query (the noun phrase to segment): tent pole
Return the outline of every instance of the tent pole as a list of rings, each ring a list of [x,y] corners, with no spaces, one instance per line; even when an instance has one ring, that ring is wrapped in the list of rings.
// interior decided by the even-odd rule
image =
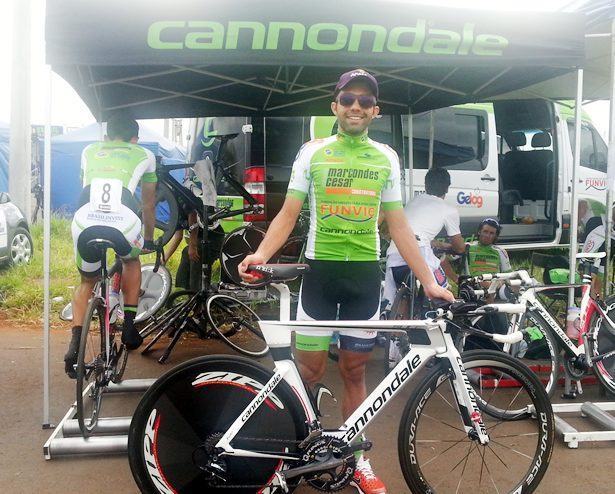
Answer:
[[[611,25],[611,83],[610,106],[609,140],[608,155],[608,176],[607,198],[606,207],[607,211],[606,218],[606,232],[612,232],[613,220],[611,212],[611,205],[613,202],[613,197],[615,181],[615,19],[613,19]],[[605,234],[605,250],[607,254],[607,260],[605,268],[604,282],[604,295],[606,299],[611,293],[611,288],[609,280],[611,243],[611,234]]]
[[[430,120],[429,143],[428,166],[429,171],[433,166],[433,160],[434,144],[435,122],[435,115],[433,109],[430,112]]]
[[[571,216],[570,229],[570,244],[569,267],[569,281],[572,285],[575,281],[577,244],[577,236],[578,223],[577,212],[578,208],[577,199],[577,172],[579,168],[580,160],[581,123],[582,105],[583,83],[583,69],[578,69],[577,74],[577,91],[575,103],[575,135],[574,153],[572,175],[572,188],[571,193],[572,197],[570,211]],[[574,306],[574,289],[570,288],[568,294],[568,307]]]
[[[408,152],[408,172],[406,185],[407,187],[407,192],[406,203],[410,202],[413,197],[413,172],[414,168],[413,157],[413,117],[411,108],[409,106],[408,111]],[[405,172],[405,166],[404,168],[404,174]]]
[[[44,132],[44,172],[43,181],[44,185],[43,200],[43,242],[44,290],[43,340],[43,429],[53,428],[50,419],[50,295],[50,214],[51,166],[51,123],[52,109],[51,105],[52,93],[52,74],[50,66],[47,66],[47,77],[45,95],[45,104],[46,118]]]

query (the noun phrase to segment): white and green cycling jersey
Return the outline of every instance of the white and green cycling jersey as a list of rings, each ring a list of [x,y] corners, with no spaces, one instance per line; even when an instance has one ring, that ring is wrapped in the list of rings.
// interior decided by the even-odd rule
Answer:
[[[134,193],[141,180],[145,182],[157,182],[155,157],[152,152],[136,144],[120,141],[107,141],[103,142],[97,142],[89,145],[83,150],[81,160],[82,187],[90,185],[93,179],[120,179],[123,187]]]
[[[366,133],[360,136],[351,136],[341,132],[328,138],[312,140],[301,147],[294,163],[287,195],[303,200],[309,195],[310,223],[306,253],[307,259],[322,260],[370,261],[378,260],[380,256],[378,225],[379,210],[402,209],[399,161],[396,152],[386,145],[370,140]]]

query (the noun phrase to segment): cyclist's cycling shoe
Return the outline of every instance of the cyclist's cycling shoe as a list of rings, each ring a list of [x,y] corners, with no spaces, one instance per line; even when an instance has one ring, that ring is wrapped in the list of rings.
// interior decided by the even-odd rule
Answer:
[[[140,347],[143,342],[143,339],[140,335],[138,331],[134,326],[132,327],[125,326],[122,330],[122,342],[128,350],[134,350]]]
[[[64,357],[65,367],[65,371],[69,378],[76,379],[76,371],[75,367],[77,363],[78,354],[80,341],[80,337],[82,329],[81,327],[72,327],[72,335],[67,352]]]
[[[350,485],[356,487],[357,491],[362,494],[386,494],[387,492],[386,487],[382,481],[374,474],[372,469],[368,460],[361,456],[357,462],[353,480],[351,480]]]

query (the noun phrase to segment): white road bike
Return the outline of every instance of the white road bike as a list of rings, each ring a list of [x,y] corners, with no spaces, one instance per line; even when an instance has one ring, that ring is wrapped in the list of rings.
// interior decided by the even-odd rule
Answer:
[[[130,427],[128,448],[131,471],[140,490],[146,493],[289,493],[302,483],[326,493],[341,490],[352,481],[355,468],[355,452],[370,450],[371,444],[361,434],[410,381],[416,381],[401,418],[398,440],[399,461],[409,489],[412,493],[457,492],[531,493],[536,489],[549,465],[554,439],[554,421],[551,406],[543,386],[528,368],[502,352],[476,350],[460,356],[453,342],[456,332],[465,331],[505,343],[517,342],[521,334],[493,335],[451,322],[451,318],[465,311],[469,316],[488,310],[516,313],[526,310],[524,305],[508,304],[481,307],[463,302],[445,305],[423,321],[290,321],[290,294],[285,284],[272,284],[280,293],[281,321],[259,321],[275,364],[273,371],[245,357],[222,355],[206,356],[183,363],[159,378],[139,402]],[[413,343],[410,350],[339,429],[324,429],[320,422],[318,404],[301,379],[291,354],[291,332],[298,329],[305,330],[326,328],[409,332]],[[292,279],[310,267],[303,265],[263,265],[252,267],[275,281]],[[518,380],[517,388],[498,386],[500,381]]]

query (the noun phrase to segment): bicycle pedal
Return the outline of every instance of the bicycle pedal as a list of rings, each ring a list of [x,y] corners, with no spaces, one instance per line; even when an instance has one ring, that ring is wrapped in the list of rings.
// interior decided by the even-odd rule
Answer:
[[[575,392],[572,392],[568,393],[563,393],[561,396],[562,399],[573,400],[577,398],[577,393]]]
[[[371,450],[373,445],[374,444],[370,441],[362,441],[361,443],[353,444],[349,446],[349,453],[354,453],[359,451],[363,451],[366,452]]]

